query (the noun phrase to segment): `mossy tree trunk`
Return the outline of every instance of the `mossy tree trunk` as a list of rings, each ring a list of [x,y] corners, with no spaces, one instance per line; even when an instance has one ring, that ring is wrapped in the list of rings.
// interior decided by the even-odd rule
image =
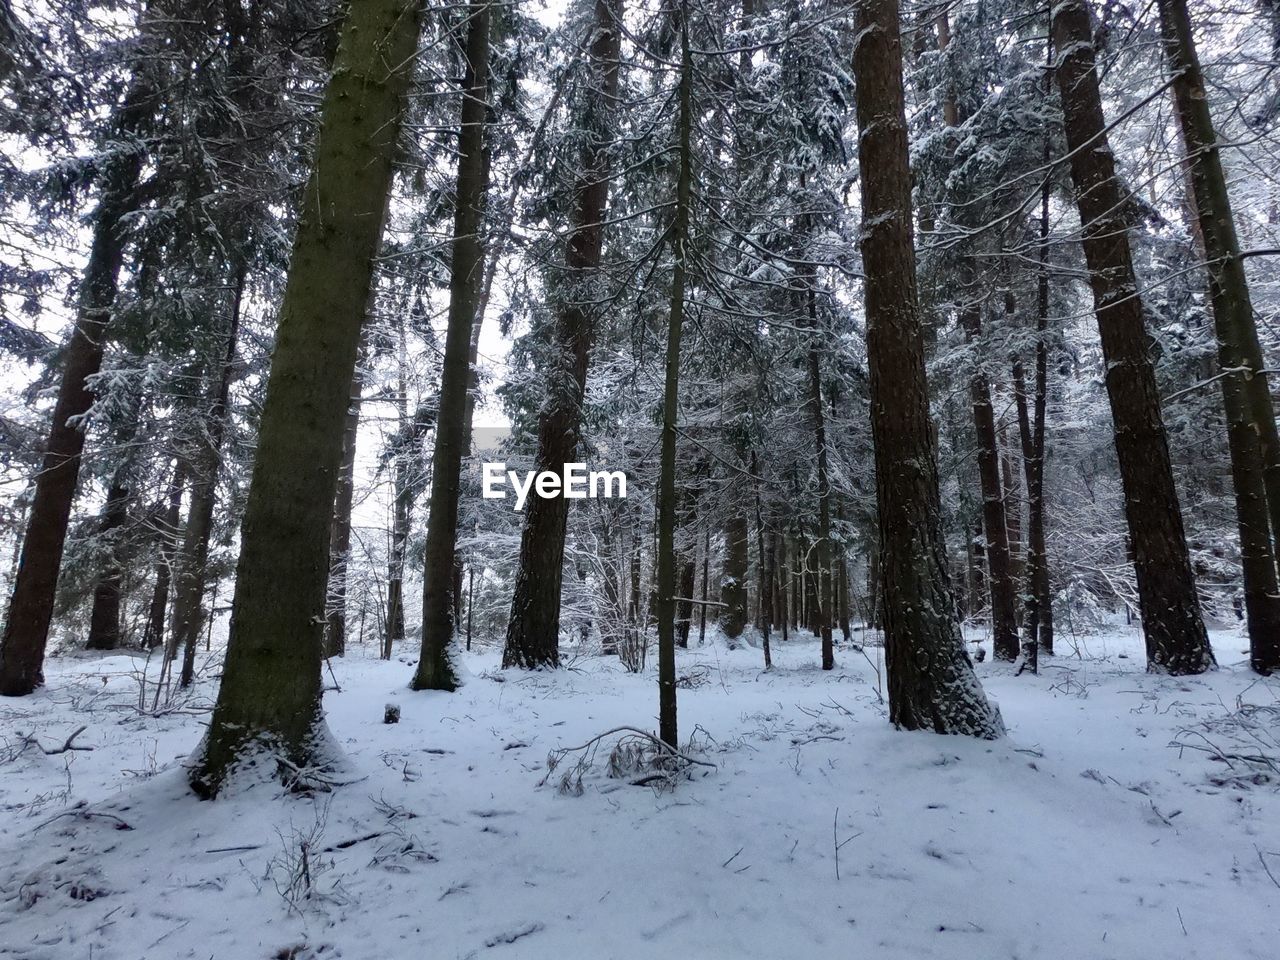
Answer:
[[[209,730],[190,772],[192,786],[202,797],[215,797],[237,765],[267,760],[286,782],[306,781],[305,772],[326,759],[318,749],[323,729],[320,677],[331,516],[342,455],[345,416],[393,174],[393,167],[418,35],[417,0],[352,0],[347,10],[333,72],[323,102],[313,170],[303,195],[263,410],[257,452],[243,526],[229,641],[221,686]]]

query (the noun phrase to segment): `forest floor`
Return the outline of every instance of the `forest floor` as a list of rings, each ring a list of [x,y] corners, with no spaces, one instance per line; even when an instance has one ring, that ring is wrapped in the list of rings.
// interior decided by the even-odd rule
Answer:
[[[657,697],[653,674],[625,674],[615,658],[583,657],[554,674],[500,671],[496,651],[467,654],[468,683],[455,695],[407,691],[410,658],[335,660],[326,706],[330,730],[348,757],[347,785],[307,798],[260,785],[212,803],[199,802],[186,790],[182,762],[199,738],[213,686],[205,680],[182,707],[155,717],[137,709],[141,661],[124,655],[52,661],[47,688],[32,698],[0,703],[0,957],[28,960],[523,958],[974,958],[1274,958],[1280,918],[1280,680],[1260,681],[1245,670],[1238,633],[1215,634],[1221,669],[1201,678],[1146,676],[1137,631],[1121,627],[1080,640],[1078,653],[1049,659],[1040,675],[1015,677],[1005,663],[978,666],[988,694],[1000,702],[1010,736],[994,743],[892,731],[877,689],[881,650],[840,649],[836,671],[823,674],[814,640],[774,643],[774,670],[764,673],[758,649],[727,650],[722,642],[680,654],[680,723],[706,763],[672,790],[608,777],[609,738],[584,770],[568,758],[548,777],[547,754],[623,725],[654,729]],[[382,723],[387,702],[401,706],[399,724]],[[82,725],[70,751],[53,753]]]

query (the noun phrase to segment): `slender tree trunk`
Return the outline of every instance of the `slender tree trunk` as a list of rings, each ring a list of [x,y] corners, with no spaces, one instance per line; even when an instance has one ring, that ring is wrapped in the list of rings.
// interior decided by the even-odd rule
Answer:
[[[1014,580],[1012,574],[1006,505],[1001,480],[998,442],[988,380],[982,372],[977,369],[970,377],[969,390],[977,445],[979,476],[983,505],[982,511],[985,555],[987,564],[994,657],[1011,662],[1017,658],[1019,649]],[[976,344],[982,333],[979,306],[965,306],[961,316],[967,343]]]
[[[133,455],[126,453],[124,460],[113,473],[101,519],[98,534],[105,542],[107,557],[104,567],[99,574],[94,592],[86,648],[94,650],[114,650],[119,646],[121,639],[121,614],[123,574],[120,539],[129,520],[129,506],[132,499],[131,480]]]
[[[480,231],[489,178],[484,138],[487,111],[490,8],[489,2],[472,3],[465,42],[466,67],[458,139],[458,164],[448,320],[433,463],[426,546],[421,657],[410,685],[414,690],[433,689],[451,691],[457,688],[457,677],[450,656],[455,631],[454,572],[462,458],[469,380],[469,347],[485,262]]]
[[[327,593],[327,618],[324,655],[329,658],[345,656],[346,642],[346,622],[353,507],[354,503],[354,477],[363,387],[363,372],[358,358],[356,368],[352,378],[344,427],[338,485],[330,524],[329,563],[330,572]]]
[[[688,547],[681,549],[678,554],[679,576],[678,592],[680,598],[677,608],[676,635],[678,647],[687,648],[692,624],[693,608],[693,593],[695,585],[697,542],[697,525],[696,492],[687,487],[682,491],[681,498],[685,504],[682,532]]]
[[[898,0],[865,0],[856,7],[854,32],[860,39],[854,54],[862,211],[862,238],[873,439],[875,457],[890,720],[898,727],[988,737],[1001,735],[1001,720],[982,692],[965,650],[948,582],[936,459],[930,422],[912,232],[911,184],[902,81],[902,60]]]
[[[182,653],[181,687],[188,687],[194,678],[195,653],[203,618],[203,605],[207,582],[207,565],[217,488],[222,462],[222,447],[229,414],[229,394],[234,371],[240,318],[246,275],[242,264],[237,271],[222,363],[206,417],[206,435],[196,441],[196,450],[190,456],[191,493],[188,517],[177,567],[172,636],[166,648],[165,667],[173,662],[179,649]]]
[[[770,643],[770,631],[773,614],[772,604],[773,592],[771,587],[773,576],[773,571],[769,553],[765,549],[765,535],[761,509],[759,482],[757,479],[753,484],[757,549],[759,568],[758,572],[760,617],[760,624],[765,670],[770,669],[772,665]],[[759,468],[757,455],[753,448],[751,455],[751,468],[753,477],[759,477]]]
[[[155,584],[143,640],[143,649],[152,650],[164,643],[166,616],[171,589],[176,549],[178,544],[181,502],[187,479],[187,461],[180,456],[175,459],[174,471],[169,485],[166,510],[158,524],[159,552],[155,576]]]
[[[703,549],[701,605],[699,615],[699,646],[704,645],[705,640],[709,593],[710,534],[710,523],[704,520],[703,525]]]
[[[726,506],[729,511],[725,521],[724,532],[725,545],[723,561],[723,571],[720,583],[720,599],[725,605],[721,612],[720,620],[722,632],[727,639],[734,640],[741,635],[749,620],[747,581],[749,563],[748,548],[749,542],[747,521],[738,504],[731,503]]]
[[[584,100],[580,129],[589,132],[581,153],[575,187],[576,203],[565,260],[563,300],[557,315],[555,339],[557,349],[556,366],[547,372],[548,394],[539,415],[537,470],[558,472],[576,456],[595,317],[590,302],[598,296],[594,283],[600,267],[609,187],[609,151],[613,136],[609,118],[616,107],[621,35],[622,0],[595,0],[595,30],[589,54],[593,78]],[[562,574],[569,502],[565,497],[543,498],[534,496],[528,500],[503,661],[504,666],[557,667]]]
[[[677,705],[674,630],[676,474],[677,427],[681,338],[683,324],[692,186],[692,57],[689,44],[687,3],[682,0],[680,15],[681,68],[679,85],[678,164],[674,217],[669,236],[673,257],[673,266],[666,355],[660,474],[657,502],[658,514],[657,582],[656,587],[659,667],[659,736],[670,748],[678,749]],[[740,613],[745,621],[745,606]]]
[[[788,538],[785,530],[774,533],[777,544],[777,559],[776,590],[778,601],[775,610],[782,634],[782,639],[784,643],[788,641],[790,616],[788,600],[789,580],[790,576],[788,568],[787,545]]]
[[[1053,40],[1060,57],[1055,74],[1062,102],[1071,169],[1083,231],[1083,241],[1101,337],[1129,530],[1131,536],[1149,670],[1192,675],[1209,669],[1214,661],[1201,615],[1183,527],[1154,372],[1147,350],[1147,339],[1123,213],[1125,204],[1107,137],[1094,59],[1091,13],[1085,0],[1059,0],[1053,10]]]
[[[1280,595],[1276,575],[1276,554],[1280,540],[1280,454],[1275,415],[1230,200],[1189,17],[1186,0],[1158,0],[1166,56],[1174,75],[1174,97],[1190,163],[1196,210],[1207,261],[1221,371],[1237,371],[1221,378],[1226,414],[1241,552],[1252,669],[1265,675],[1280,668]]]
[[[244,521],[229,640],[221,686],[209,730],[191,771],[192,787],[204,797],[215,796],[238,761],[257,747],[276,757],[285,782],[305,786],[302,771],[324,762],[321,673],[330,523],[341,463],[346,411],[393,174],[393,167],[418,33],[418,4],[409,0],[351,0],[323,105],[313,171],[302,198]]]
[[[86,381],[101,368],[105,340],[117,292],[125,245],[124,220],[135,209],[135,195],[143,160],[142,148],[130,143],[153,108],[154,91],[140,73],[134,79],[117,118],[118,139],[127,148],[112,152],[99,181],[99,201],[93,217],[93,240],[81,285],[75,325],[61,356],[62,375],[40,472],[37,477],[0,652],[0,696],[26,696],[43,683],[42,665],[52,617],[59,571],[80,467],[85,437],[80,419],[90,408],[94,399]]]
[[[819,340],[816,295],[816,275],[810,270],[806,295],[809,328],[811,332],[808,353],[809,402],[815,441],[818,503],[818,524],[817,539],[813,553],[817,567],[815,574],[816,603],[814,613],[821,639],[821,662],[823,671],[834,669],[834,657],[831,604],[832,587],[830,538],[831,534],[830,487],[826,433],[822,397],[821,346]]]

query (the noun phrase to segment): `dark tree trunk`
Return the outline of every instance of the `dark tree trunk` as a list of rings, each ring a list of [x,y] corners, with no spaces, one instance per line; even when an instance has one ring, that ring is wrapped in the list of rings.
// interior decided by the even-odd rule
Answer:
[[[710,523],[704,520],[703,525],[703,550],[701,579],[702,583],[701,602],[699,617],[699,646],[703,645],[705,641],[709,593],[710,537]]]
[[[565,257],[564,287],[555,329],[556,367],[547,371],[548,393],[539,415],[537,469],[558,472],[576,456],[595,317],[590,302],[596,295],[594,281],[601,263],[609,185],[609,150],[612,139],[610,116],[616,108],[621,34],[622,0],[596,0],[594,34],[589,54],[593,76],[586,94],[579,126],[589,133],[581,151],[575,187],[576,204]],[[569,501],[562,497],[544,499],[536,496],[528,499],[503,660],[504,666],[557,667],[562,574]]]
[[[126,455],[126,460],[114,472],[101,518],[98,534],[105,542],[107,558],[95,584],[86,649],[95,650],[113,650],[119,646],[121,639],[121,616],[123,572],[120,541],[129,519],[129,506],[132,500],[131,479],[132,466],[131,457]]]
[[[489,43],[491,12],[489,2],[471,4],[465,43],[466,66],[458,138],[458,161],[448,317],[432,474],[426,547],[421,657],[410,685],[414,690],[433,689],[451,691],[457,688],[457,677],[450,659],[455,630],[454,570],[462,461],[469,380],[469,350],[484,267],[484,252],[480,233],[489,178],[487,156],[484,144],[487,107]]]
[[[720,621],[722,632],[727,639],[735,640],[741,635],[749,620],[747,581],[749,564],[749,538],[747,521],[738,504],[729,503],[724,530],[725,547],[723,561],[723,571],[720,584],[720,601],[726,605],[721,609]]]
[[[99,182],[99,201],[93,217],[93,240],[80,289],[75,326],[61,356],[62,374],[42,464],[36,482],[0,652],[0,696],[26,696],[43,683],[42,665],[53,611],[58,578],[85,439],[79,420],[90,408],[94,399],[86,381],[101,368],[106,334],[116,297],[125,244],[123,222],[135,205],[135,195],[143,159],[141,149],[129,143],[153,108],[153,92],[147,80],[135,78],[117,118],[118,139],[131,147],[112,153]]]
[[[771,558],[765,547],[766,540],[760,500],[759,480],[753,482],[756,537],[758,561],[758,588],[760,612],[760,624],[765,670],[770,669],[772,665],[770,643],[770,631],[773,614],[772,604],[773,594],[772,588],[773,570]],[[751,455],[751,468],[753,477],[759,477],[759,467],[757,455],[753,448]]]
[[[686,487],[680,496],[685,505],[683,512],[682,535],[686,545],[678,552],[679,582],[678,586],[679,600],[677,608],[676,639],[678,647],[687,648],[692,623],[697,551],[697,525],[696,492]]]
[[[1196,211],[1207,260],[1221,371],[1237,371],[1221,378],[1226,414],[1241,552],[1252,669],[1266,675],[1280,668],[1280,591],[1277,587],[1275,544],[1280,542],[1280,452],[1273,404],[1233,217],[1233,213],[1194,39],[1186,0],[1158,0],[1166,54],[1174,75],[1173,91],[1189,161]]]
[[[815,442],[818,504],[818,530],[813,556],[817,568],[814,575],[815,601],[813,615],[821,641],[821,664],[824,671],[834,669],[834,658],[831,605],[832,585],[830,539],[831,535],[830,490],[826,433],[822,397],[821,346],[819,340],[816,295],[816,276],[810,272],[806,291],[808,322],[811,333],[808,352],[809,403]]]
[[[1025,655],[1034,673],[1038,670],[1039,653],[1053,655],[1054,625],[1044,519],[1046,506],[1044,488],[1046,449],[1045,439],[1048,384],[1048,320],[1050,308],[1049,241],[1051,185],[1047,179],[1041,190],[1038,253],[1034,404],[1034,420],[1028,414],[1019,366],[1015,363],[1015,380],[1019,404],[1019,419],[1026,475],[1028,506],[1028,529],[1027,586],[1024,592],[1024,609],[1026,628]],[[1042,160],[1045,165],[1049,163],[1051,147],[1049,128],[1046,124],[1042,139]],[[1052,65],[1052,41],[1046,43],[1046,60]],[[1046,94],[1052,81],[1050,71],[1046,70],[1045,82]]]
[[[660,474],[657,502],[658,530],[656,591],[657,605],[659,712],[659,736],[671,749],[678,749],[677,704],[674,639],[676,560],[674,541],[676,517],[676,465],[680,356],[685,300],[692,186],[692,58],[689,41],[687,4],[682,2],[680,17],[681,66],[679,92],[678,139],[678,167],[674,215],[669,237],[673,258],[673,267],[666,352]],[[745,605],[742,614],[745,622]]]
[[[1014,579],[1012,575],[1007,513],[1000,473],[1000,458],[993,410],[987,378],[976,366],[970,378],[969,389],[977,445],[979,476],[983,506],[982,513],[989,588],[994,657],[1011,662],[1017,658],[1019,650]],[[976,344],[981,335],[981,320],[978,306],[972,305],[962,310],[961,317],[967,343]],[[976,293],[969,287],[966,292],[972,297]]]
[[[1055,74],[1061,97],[1071,166],[1106,369],[1106,383],[1111,403],[1116,448],[1123,485],[1149,669],[1177,674],[1195,674],[1209,669],[1214,662],[1201,616],[1173,474],[1154,371],[1147,350],[1147,338],[1124,218],[1125,197],[1115,174],[1115,160],[1108,143],[1094,59],[1091,14],[1085,0],[1059,0],[1053,11],[1053,40],[1060,57]]]
[[[246,273],[243,265],[237,268],[234,296],[231,306],[223,360],[207,413],[205,436],[198,439],[190,458],[191,493],[188,517],[177,567],[172,637],[166,647],[165,666],[171,665],[180,648],[182,652],[181,687],[187,687],[193,682],[195,653],[203,620],[203,604],[207,581],[207,566],[217,487],[222,465],[222,447],[229,415],[229,393],[233,376]]]
[[[156,524],[159,545],[154,588],[143,640],[143,649],[152,650],[164,643],[166,617],[171,589],[175,556],[180,532],[179,527],[182,496],[187,482],[187,464],[185,458],[177,457],[167,496],[167,505],[164,513]]]
[[[289,783],[304,785],[302,771],[324,763],[321,675],[330,523],[341,463],[346,411],[393,174],[393,167],[418,33],[418,4],[405,0],[351,0],[322,109],[313,171],[302,197],[244,521],[229,640],[220,689],[209,730],[191,771],[192,787],[205,798],[216,795],[233,768],[257,747],[278,758],[280,775]]]
[[[324,655],[329,658],[345,656],[346,636],[346,617],[354,494],[354,473],[363,389],[363,372],[358,358],[355,372],[352,378],[343,434],[342,458],[330,529],[329,554],[329,576],[327,602],[327,618]]]
[[[862,239],[873,438],[875,457],[890,720],[898,727],[989,737],[1000,736],[1001,720],[982,692],[964,647],[949,586],[940,506],[938,474],[930,420],[912,233],[911,183],[902,80],[902,60],[898,0],[865,0],[855,8],[854,34],[860,38],[854,57],[862,203]]]

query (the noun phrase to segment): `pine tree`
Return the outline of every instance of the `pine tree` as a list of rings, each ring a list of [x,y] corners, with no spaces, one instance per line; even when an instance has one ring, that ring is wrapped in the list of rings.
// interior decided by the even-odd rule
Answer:
[[[858,40],[854,55],[863,227],[861,246],[864,266],[867,336],[880,541],[881,584],[891,722],[900,727],[992,738],[1003,733],[1000,719],[983,694],[965,650],[950,591],[941,525],[937,463],[931,429],[923,354],[924,345],[916,284],[909,161],[902,77],[898,0],[866,0],[857,7],[854,30]]]
[[[417,4],[409,0],[351,0],[322,108],[313,172],[305,189],[282,307],[245,519],[223,678],[209,731],[191,769],[191,785],[202,797],[215,797],[239,763],[254,764],[256,750],[266,751],[288,783],[306,782],[306,770],[324,761],[320,679],[330,520],[340,464],[345,416],[393,172],[393,166],[418,32]]]
[[[458,138],[458,156],[448,316],[435,445],[426,546],[421,656],[410,686],[415,690],[432,689],[451,691],[457,687],[457,677],[450,659],[455,631],[455,561],[461,470],[469,380],[469,347],[483,278],[484,250],[481,229],[490,171],[484,146],[487,104],[491,10],[488,1],[469,5],[464,51],[466,60]]]
[[[1275,544],[1280,543],[1280,447],[1273,404],[1219,149],[1185,0],[1158,0],[1166,56],[1173,73],[1173,93],[1190,166],[1200,235],[1207,258],[1213,312],[1218,341],[1223,399],[1228,421],[1228,437],[1238,525],[1252,668],[1263,675],[1280,668],[1280,586],[1277,582]]]
[[[1052,33],[1059,60],[1054,74],[1059,89],[1086,258],[1106,366],[1106,384],[1111,403],[1116,451],[1121,472],[1149,669],[1178,674],[1202,673],[1214,664],[1202,618],[1188,552],[1154,372],[1147,351],[1147,337],[1124,215],[1125,203],[1107,136],[1095,64],[1091,12],[1085,0],[1059,0],[1053,8]]]
[[[591,302],[597,299],[596,275],[601,261],[610,178],[610,114],[616,107],[623,8],[621,0],[596,0],[590,56],[590,78],[583,92],[582,116],[576,125],[585,139],[575,174],[576,207],[566,244],[564,286],[556,320],[554,367],[546,372],[549,391],[539,416],[535,469],[555,472],[574,459],[579,443],[581,414],[595,324]],[[558,665],[562,570],[569,503],[567,499],[534,497],[528,502],[503,660],[504,665],[531,668]]]

